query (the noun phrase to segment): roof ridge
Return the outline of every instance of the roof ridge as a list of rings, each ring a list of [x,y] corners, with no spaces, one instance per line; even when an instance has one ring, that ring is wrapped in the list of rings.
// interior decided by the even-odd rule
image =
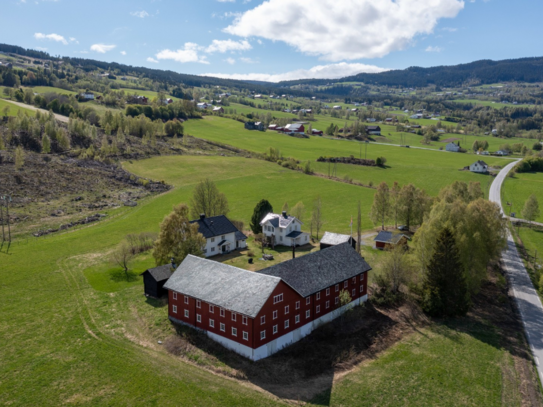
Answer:
[[[216,263],[236,270],[241,271],[255,275],[256,274],[260,274],[260,273],[243,269],[235,266],[230,265],[225,263],[219,262],[205,258],[200,257],[192,254],[188,254],[186,258],[190,257],[194,258],[198,260],[202,260],[206,262],[212,263]],[[282,278],[273,276],[265,275],[266,277],[270,277],[274,279],[277,279],[282,280],[280,279]],[[181,265],[181,263],[178,267],[178,269]]]

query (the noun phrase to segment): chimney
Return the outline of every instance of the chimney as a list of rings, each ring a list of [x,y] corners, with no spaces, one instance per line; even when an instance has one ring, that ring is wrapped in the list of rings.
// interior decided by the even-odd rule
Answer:
[[[283,217],[287,218],[287,212],[286,211],[282,211],[282,213]]]
[[[204,220],[206,216],[204,215],[206,214],[200,214],[200,220]]]
[[[176,267],[176,266],[174,258],[172,256],[171,261],[171,266],[175,271]]]

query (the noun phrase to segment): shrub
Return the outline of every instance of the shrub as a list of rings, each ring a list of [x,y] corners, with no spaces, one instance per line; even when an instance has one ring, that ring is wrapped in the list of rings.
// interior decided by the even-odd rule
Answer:
[[[532,148],[535,151],[541,151],[543,147],[541,144],[541,143],[538,142],[534,144]]]

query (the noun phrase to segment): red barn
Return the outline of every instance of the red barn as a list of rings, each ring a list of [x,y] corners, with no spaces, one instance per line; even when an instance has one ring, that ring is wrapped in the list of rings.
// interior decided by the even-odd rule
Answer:
[[[210,337],[230,349],[254,361],[267,357],[309,334],[321,324],[335,319],[347,308],[367,301],[367,274],[371,268],[366,262],[349,244],[345,243],[287,261],[257,272],[246,271],[235,267],[190,255],[180,265],[164,286],[169,292],[169,317],[172,322],[186,324],[203,331]],[[351,297],[352,302],[341,307],[339,297],[341,290],[347,291]]]

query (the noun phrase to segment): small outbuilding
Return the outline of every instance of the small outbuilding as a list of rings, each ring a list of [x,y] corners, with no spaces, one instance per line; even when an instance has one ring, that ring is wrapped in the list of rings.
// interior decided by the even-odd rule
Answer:
[[[167,290],[163,288],[164,284],[166,283],[173,273],[175,269],[175,265],[173,263],[169,263],[164,265],[148,269],[142,273],[144,284],[144,291],[145,295],[156,298],[160,298],[167,294]]]
[[[449,142],[446,146],[446,151],[453,152],[459,152],[461,147],[453,142]]]
[[[487,173],[488,171],[488,164],[481,160],[479,160],[472,164],[471,164],[469,168],[471,172],[480,173]]]
[[[380,231],[374,239],[375,243],[375,248],[383,250],[384,249],[389,249],[393,248],[398,245],[406,245],[408,239],[406,235],[400,234],[395,234],[389,231]]]
[[[355,250],[357,244],[356,240],[352,236],[343,234],[339,234],[330,232],[325,232],[320,242],[320,250],[330,247],[334,246],[348,242]]]

